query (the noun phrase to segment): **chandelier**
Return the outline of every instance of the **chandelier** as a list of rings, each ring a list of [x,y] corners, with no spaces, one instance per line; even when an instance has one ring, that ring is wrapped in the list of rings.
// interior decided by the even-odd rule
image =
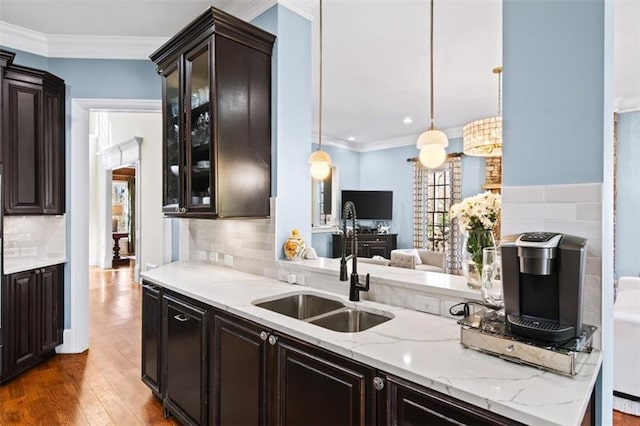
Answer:
[[[493,73],[498,75],[498,112],[496,116],[485,118],[471,122],[463,127],[463,148],[464,154],[471,156],[488,157],[498,157],[502,155],[502,126],[501,103],[501,79],[502,67],[497,67],[493,69]]]

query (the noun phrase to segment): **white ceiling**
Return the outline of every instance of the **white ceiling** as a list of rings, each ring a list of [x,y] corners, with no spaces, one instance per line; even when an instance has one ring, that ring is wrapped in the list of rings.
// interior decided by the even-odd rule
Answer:
[[[323,135],[339,142],[355,136],[354,148],[365,150],[392,140],[408,143],[427,127],[429,111],[428,36],[428,0],[324,0],[324,54]],[[434,48],[435,82],[435,123],[452,136],[459,135],[460,129],[465,123],[497,113],[497,78],[490,70],[501,63],[502,0],[437,0],[435,4]],[[169,37],[201,13],[211,4],[244,18],[260,8],[273,4],[272,0],[0,0],[0,21],[48,34],[154,37]],[[615,88],[616,108],[640,108],[640,0],[615,0]],[[317,19],[314,19],[313,32],[314,124],[313,131],[317,133]],[[318,14],[317,0],[285,0],[284,4],[314,16]],[[413,117],[413,124],[402,124],[404,117]]]

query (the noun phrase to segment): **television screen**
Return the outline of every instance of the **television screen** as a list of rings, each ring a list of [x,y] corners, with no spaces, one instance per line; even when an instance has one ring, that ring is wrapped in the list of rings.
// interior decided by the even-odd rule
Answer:
[[[352,201],[355,205],[357,219],[370,220],[392,220],[393,191],[378,191],[356,190],[342,190],[342,208],[346,201]]]

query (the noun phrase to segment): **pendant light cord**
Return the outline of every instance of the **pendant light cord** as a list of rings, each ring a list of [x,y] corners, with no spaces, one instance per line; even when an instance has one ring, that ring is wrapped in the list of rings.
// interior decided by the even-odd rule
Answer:
[[[318,150],[321,151],[322,149],[322,103],[323,81],[323,0],[320,0],[319,3],[320,10],[319,23],[319,38],[320,36],[319,45],[319,108],[318,131]]]
[[[433,0],[430,0],[430,129],[434,131],[434,78],[433,57],[433,53],[434,17],[434,4]]]

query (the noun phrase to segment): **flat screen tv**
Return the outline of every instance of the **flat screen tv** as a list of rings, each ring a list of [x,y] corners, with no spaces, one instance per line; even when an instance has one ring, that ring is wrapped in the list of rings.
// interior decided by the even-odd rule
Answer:
[[[346,201],[352,201],[355,205],[356,209],[357,219],[368,220],[392,220],[393,195],[392,191],[349,190],[342,190],[342,208]]]

